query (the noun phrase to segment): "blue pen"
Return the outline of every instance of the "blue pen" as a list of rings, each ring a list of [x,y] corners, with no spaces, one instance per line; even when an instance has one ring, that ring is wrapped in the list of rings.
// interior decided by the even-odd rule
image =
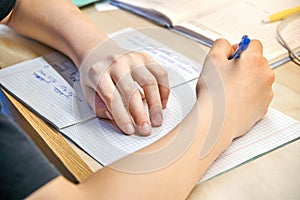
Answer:
[[[239,43],[238,47],[234,53],[229,59],[235,59],[239,58],[241,53],[246,50],[250,42],[250,38],[246,35],[242,37],[242,41]]]

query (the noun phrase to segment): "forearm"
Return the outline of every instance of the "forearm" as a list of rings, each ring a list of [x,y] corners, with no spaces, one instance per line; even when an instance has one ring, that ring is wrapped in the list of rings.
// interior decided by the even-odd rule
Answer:
[[[172,163],[152,172],[138,173],[127,173],[119,171],[109,167],[104,168],[91,177],[79,186],[84,191],[88,191],[86,194],[90,195],[89,198],[95,197],[101,195],[105,199],[113,196],[117,199],[169,199],[185,199],[209,167],[230,143],[231,140],[224,133],[223,135],[216,144],[213,149],[208,155],[201,159],[200,158],[200,151],[202,146],[205,141],[205,137],[208,129],[209,121],[210,120],[204,119],[204,112],[201,118],[199,118],[199,109],[196,105],[187,118],[166,137],[148,148],[150,152],[161,148],[174,139],[177,134],[187,134],[196,123],[195,119],[199,119],[195,137],[191,144],[181,156]],[[159,157],[151,162],[159,162]],[[144,154],[148,150],[143,150]],[[146,163],[150,165],[153,163]]]
[[[5,21],[6,24],[17,32],[21,34],[46,44],[60,51],[70,57],[78,67],[88,52],[98,44],[106,39],[106,36],[99,31],[89,20],[83,13],[68,0],[62,0],[58,2],[55,0],[48,0],[47,2],[42,0],[17,0],[14,8],[10,16]]]
[[[174,129],[166,136],[157,142],[137,153],[145,154],[157,151],[163,148],[167,148],[173,142],[175,137],[179,134],[184,136],[189,134],[192,135],[191,139],[185,149],[180,156],[174,158],[173,162],[156,169],[150,172],[138,173],[126,173],[121,170],[117,170],[110,166],[101,169],[75,188],[74,191],[68,193],[72,199],[82,195],[87,199],[97,199],[95,198],[107,199],[184,199],[214,161],[224,150],[231,142],[230,134],[224,129],[219,139],[213,149],[202,159],[199,158],[201,148],[204,142],[209,128],[212,112],[212,107],[208,92],[202,91],[198,102],[186,118]],[[157,162],[165,155],[161,155],[145,164],[150,166],[153,162]],[[55,186],[60,188],[70,184],[60,180],[58,183],[61,186]],[[43,194],[42,190],[47,191],[47,185],[38,193]],[[122,160],[130,159],[130,156],[124,159]],[[177,151],[174,148],[170,151]]]

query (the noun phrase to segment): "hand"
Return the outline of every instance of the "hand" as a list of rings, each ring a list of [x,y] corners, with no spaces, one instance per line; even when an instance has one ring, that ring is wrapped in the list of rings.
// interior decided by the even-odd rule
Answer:
[[[269,68],[267,60],[262,56],[262,44],[256,40],[251,40],[248,49],[242,53],[240,58],[229,60],[229,58],[237,47],[237,45],[231,46],[225,39],[218,39],[213,45],[205,61],[203,71],[197,85],[197,91],[198,101],[201,101],[202,92],[208,91],[211,94],[215,92],[218,94],[223,92],[223,98],[218,98],[214,103],[225,106],[224,113],[223,130],[226,129],[231,131],[233,139],[244,134],[259,120],[266,114],[269,105],[273,97],[272,86],[274,79],[274,72]],[[216,87],[216,82],[220,81],[222,87]],[[209,90],[218,90],[217,92]],[[218,77],[214,79],[211,77]]]
[[[163,120],[162,109],[166,107],[170,91],[167,71],[149,56],[145,53],[137,52],[130,52],[121,48],[111,40],[108,40],[93,49],[83,61],[79,68],[80,72],[81,85],[86,99],[89,104],[93,109],[98,117],[103,118],[107,118],[113,120],[123,132],[129,135],[136,132],[141,135],[150,135],[153,126],[160,126]],[[140,92],[136,84],[140,85],[143,90],[148,107],[149,113],[149,118],[146,112]]]

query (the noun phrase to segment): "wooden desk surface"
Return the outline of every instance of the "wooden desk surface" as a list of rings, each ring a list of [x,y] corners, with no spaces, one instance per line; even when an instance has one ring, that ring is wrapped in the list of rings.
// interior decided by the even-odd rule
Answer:
[[[300,199],[300,140],[297,140],[228,172],[196,186],[188,199],[285,199]],[[0,92],[0,98],[4,100],[3,104],[6,111],[33,139],[46,155],[58,168],[65,176],[74,181],[82,181],[93,172],[101,168],[100,165],[79,149],[66,140],[59,134],[7,93],[4,95]],[[288,115],[300,121],[300,67],[290,62],[274,70],[276,75],[276,80],[274,86],[275,97],[271,104],[271,106]],[[39,43],[20,36],[9,30],[0,29],[0,68],[6,67],[16,63],[34,58],[52,52],[53,50]],[[92,6],[83,8],[83,10],[97,26],[101,27],[104,33],[111,33],[127,27],[142,28],[156,27],[155,25],[143,19],[121,10],[98,13]],[[173,41],[170,36],[170,41],[164,41],[169,45],[177,50],[185,52],[185,47],[188,48],[188,45],[182,46],[178,49],[178,43]],[[195,42],[182,37],[187,42],[194,46]],[[208,51],[208,47],[203,47],[204,51]],[[194,57],[198,55],[190,55]]]

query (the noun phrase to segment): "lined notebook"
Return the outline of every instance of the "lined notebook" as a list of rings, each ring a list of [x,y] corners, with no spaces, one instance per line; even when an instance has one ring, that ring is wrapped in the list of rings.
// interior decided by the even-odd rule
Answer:
[[[170,78],[171,93],[168,107],[163,111],[164,123],[161,127],[154,128],[150,137],[126,136],[110,121],[98,119],[84,100],[80,86],[80,82],[77,69],[69,59],[58,53],[53,54],[20,63],[10,67],[0,70],[0,85],[7,90],[46,121],[53,125],[59,132],[72,141],[100,163],[105,166],[152,143],[165,135],[172,129],[188,114],[195,102],[195,85],[202,67],[194,61],[181,55],[162,44],[137,31],[131,31],[124,30],[122,35],[117,42],[123,47],[129,49],[134,49],[138,48],[150,54],[154,59],[168,70]],[[234,141],[232,145],[227,149],[211,167],[201,181],[204,181],[260,155],[272,150],[277,147],[299,138],[300,134],[300,123],[271,108],[266,117],[255,125],[248,134]],[[127,32],[131,34],[123,34]]]

